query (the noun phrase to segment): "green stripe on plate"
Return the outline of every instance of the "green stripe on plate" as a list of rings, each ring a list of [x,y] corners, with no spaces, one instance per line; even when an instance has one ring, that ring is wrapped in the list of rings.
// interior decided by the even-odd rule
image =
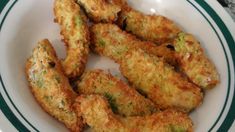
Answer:
[[[9,1],[10,0],[0,0],[0,14],[4,8]]]
[[[229,47],[230,51],[232,55],[233,63],[234,68],[235,66],[234,64],[235,60],[235,43],[233,38],[230,32],[222,20],[218,15],[205,1],[197,0],[196,1],[197,3],[206,10],[206,11],[212,18],[220,29],[224,36],[226,40]],[[223,131],[228,131],[232,124],[235,118],[235,98],[233,97],[232,103],[228,113],[225,119],[220,127],[218,131],[225,132]],[[235,75],[235,71],[234,73],[230,73],[234,75]],[[235,92],[234,90],[234,94],[235,96]],[[212,130],[213,128],[209,129]],[[235,86],[234,87],[235,89]]]
[[[0,108],[2,112],[3,112],[6,117],[17,130],[21,132],[30,132],[19,120],[13,113],[6,103],[4,99],[1,94],[0,92]]]
[[[215,32],[217,36],[219,39],[224,51],[226,58],[227,65],[228,69],[228,75],[229,73],[228,79],[229,77],[228,82],[228,88],[226,97],[225,102],[219,115],[215,122],[214,122],[212,126],[209,130],[210,131],[214,128],[220,119],[227,105],[228,100],[230,92],[231,82],[231,75],[230,68],[229,64],[228,57],[227,53],[226,53],[224,45],[219,35],[216,30],[208,19],[194,4],[188,0],[187,0],[192,6],[198,10],[200,14],[204,17]],[[199,4],[201,3],[197,3],[201,6],[203,6]],[[211,14],[207,12],[210,16]],[[201,2],[203,1],[198,1]],[[208,3],[207,5],[209,6]]]
[[[27,128],[15,115],[11,110],[4,99],[2,95],[2,93],[0,93],[0,108],[3,113],[10,122],[18,131],[23,132],[30,132]],[[4,84],[2,80],[1,73],[0,76],[0,81],[2,85],[3,88],[12,104],[17,111],[24,120],[29,123],[23,116],[16,107],[12,101],[9,97],[8,93],[6,91]],[[3,18],[0,25],[0,32],[1,30],[1,29],[6,17],[17,1],[18,0],[15,0],[9,8]],[[4,6],[7,4],[6,2]]]

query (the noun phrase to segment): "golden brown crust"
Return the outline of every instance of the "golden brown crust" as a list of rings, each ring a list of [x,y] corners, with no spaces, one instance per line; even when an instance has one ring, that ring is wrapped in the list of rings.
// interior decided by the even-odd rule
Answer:
[[[148,47],[149,45],[138,40],[134,37],[126,33],[121,31],[118,27],[111,24],[98,24],[93,26],[91,30],[92,34],[93,41],[92,45],[94,50],[100,54],[111,58],[121,65],[121,69],[122,73],[142,94],[144,93],[157,105],[162,109],[169,108],[176,108],[186,112],[190,111],[195,108],[201,103],[202,99],[202,94],[199,88],[191,83],[190,83],[178,73],[175,72],[173,67],[164,62],[163,59],[158,58],[157,55],[153,56],[150,55],[154,48],[158,51],[158,47]],[[167,52],[163,52],[164,55]]]
[[[114,132],[112,131],[119,132],[173,132],[177,131],[184,132],[193,132],[192,127],[193,125],[191,120],[187,115],[177,111],[173,110],[166,110],[162,112],[156,113],[152,115],[146,116],[126,117],[122,117],[114,114],[109,107],[109,105],[107,101],[103,97],[95,95],[89,95],[87,96],[81,96],[76,99],[76,101],[75,105],[78,110],[79,113],[82,113],[82,116],[89,126],[97,132]]]
[[[165,61],[173,65],[176,65],[176,59],[174,50],[167,48],[167,45],[163,44],[161,46],[157,46],[153,43],[145,41],[141,41],[137,39],[136,38],[136,37],[121,30],[118,26],[111,24],[97,24],[93,26],[92,25],[91,31],[92,43],[92,47],[97,53],[110,57],[117,62],[120,62],[121,59],[125,54],[128,51],[132,48],[139,48],[144,50],[150,54],[157,55],[155,56],[163,57]]]
[[[122,60],[120,64],[120,69],[122,73],[130,82],[155,103],[158,107],[162,109],[171,108],[175,108],[184,112],[188,112],[192,110],[201,104],[202,100],[202,96],[201,89],[195,85],[191,83],[186,79],[179,74],[180,73],[175,72],[173,67],[161,60],[163,59],[153,56],[152,56],[140,49],[133,49],[135,50],[130,50]]]
[[[112,3],[121,7],[123,11],[123,8],[128,7],[128,2],[127,4],[126,0],[111,0]]]
[[[61,34],[66,45],[67,53],[67,55],[65,59],[62,64],[63,64],[64,69],[65,73],[69,78],[73,78],[81,75],[85,68],[85,64],[86,64],[89,51],[89,46],[90,40],[89,35],[89,31],[87,23],[87,19],[84,13],[80,8],[74,1],[75,0],[55,0],[54,6],[55,22],[56,22],[60,25],[61,29]]]
[[[77,95],[73,91],[67,79],[64,75],[62,71],[62,67],[59,60],[57,58],[55,51],[48,40],[44,39],[38,43],[38,46],[34,49],[31,57],[27,60],[26,65],[26,73],[30,88],[35,98],[42,108],[48,113],[66,125],[71,131],[78,132],[82,130],[83,124],[81,117],[77,117],[77,116],[72,107],[72,105]]]
[[[159,45],[160,44],[173,40],[181,30],[179,27],[177,27],[175,23],[171,20],[163,16],[159,15],[150,15],[144,14],[127,6],[123,6],[126,8],[122,10],[122,11],[117,23],[118,23],[118,25],[127,31],[132,33],[138,37],[143,40],[151,41]]]
[[[157,110],[155,106],[152,102],[141,95],[133,88],[130,87],[125,83],[119,79],[113,76],[109,73],[106,73],[102,70],[91,70],[93,71],[88,71],[83,74],[80,81],[77,86],[77,91],[81,94],[99,94],[107,98],[111,106],[113,111],[118,114],[125,116],[134,116],[149,115],[156,111]]]
[[[110,0],[77,0],[77,1],[85,10],[89,17],[90,18],[95,22],[113,22],[117,19],[118,15],[118,14],[121,10],[121,7],[110,2],[108,1]]]
[[[179,66],[182,70],[188,76],[190,80],[199,86],[205,89],[209,89],[215,87],[215,86],[219,81],[219,76],[217,71],[214,65],[208,58],[204,52],[198,41],[197,41],[193,35],[184,33],[180,33],[178,36],[179,37],[174,40],[174,45],[176,52],[177,59],[179,63]]]

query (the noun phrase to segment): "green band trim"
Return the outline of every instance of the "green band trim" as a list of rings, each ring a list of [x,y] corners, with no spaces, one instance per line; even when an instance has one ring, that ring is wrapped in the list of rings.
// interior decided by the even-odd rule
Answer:
[[[212,127],[207,131],[211,131],[216,125],[220,119],[224,111],[227,104],[228,98],[229,98],[230,88],[230,78],[231,80],[230,73],[230,68],[227,54],[223,43],[218,33],[209,20],[202,12],[202,11],[197,8],[193,3],[188,0],[187,0],[199,13],[203,16],[212,28],[219,39],[220,42],[223,48],[223,50],[225,54],[227,65],[228,72],[229,76],[227,77],[229,77],[228,82],[228,88],[226,96],[225,102],[219,115],[216,120],[213,124]]]
[[[226,40],[227,43],[229,47],[230,51],[232,55],[233,63],[234,68],[235,66],[234,67],[235,58],[235,43],[233,38],[231,34],[228,29],[224,23],[215,11],[204,1],[196,0],[197,3],[211,16],[214,21],[221,31]],[[235,98],[233,97],[231,105],[228,113],[225,119],[220,127],[217,131],[223,131],[221,132],[228,131],[232,124],[235,118]],[[230,87],[229,85],[226,100],[222,110],[218,118],[213,125],[209,130],[210,132],[215,127],[223,113],[226,106],[227,105],[228,95],[230,92]],[[202,13],[199,9],[197,10],[203,15],[205,19],[207,19],[207,20],[214,30],[215,30],[211,23],[210,22]],[[228,73],[232,75],[232,74],[234,75],[235,73],[231,73],[230,68],[228,68]],[[229,83],[230,85],[230,82],[231,78],[229,77]],[[195,5],[194,5],[189,1],[192,4],[196,9]],[[217,32],[216,31],[217,36],[219,36]],[[223,48],[225,47],[222,44]],[[220,38],[219,38],[221,42],[222,42]],[[235,92],[234,90],[234,94],[235,96]],[[226,56],[227,58],[227,55]],[[228,63],[228,60],[227,61]],[[229,67],[229,64],[228,65]],[[234,87],[235,89],[235,86]]]
[[[10,108],[9,108],[7,104],[2,96],[1,92],[0,94],[0,108],[3,113],[10,122],[18,131],[23,132],[30,132],[19,120],[13,113]]]
[[[228,45],[231,53],[232,55],[233,63],[234,68],[235,66],[234,64],[235,60],[235,42],[230,32],[222,20],[218,15],[205,1],[197,0],[196,1],[197,3],[201,5],[212,18],[220,29],[222,33],[225,38]],[[235,118],[235,98],[233,97],[231,106],[230,107],[229,111],[225,119],[222,124],[218,130],[218,131],[225,132],[223,131],[228,131],[232,124]],[[235,75],[235,71],[234,73],[230,73],[234,75]],[[234,90],[234,94],[235,96],[235,92]],[[209,129],[212,130],[213,128]],[[234,87],[235,89],[235,86]]]
[[[1,0],[0,3],[0,14],[4,8],[9,1],[10,0]]]
[[[14,127],[19,131],[25,132],[29,132],[28,128],[21,122],[20,121],[11,110],[5,101],[2,95],[2,93],[0,93],[0,108],[3,113]],[[38,131],[22,114],[15,105],[9,96],[7,91],[6,90],[5,86],[2,80],[1,73],[0,75],[0,81],[4,91],[6,94],[10,102],[13,106],[15,109],[24,120],[35,130]],[[2,26],[6,18],[6,17],[15,4],[18,0],[15,0],[9,8],[3,18],[0,24],[0,32],[2,27]]]

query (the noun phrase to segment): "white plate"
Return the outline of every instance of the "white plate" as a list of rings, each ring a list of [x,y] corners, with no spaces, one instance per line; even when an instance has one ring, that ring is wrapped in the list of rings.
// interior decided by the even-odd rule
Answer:
[[[30,54],[33,48],[40,39],[47,38],[53,43],[60,57],[64,57],[65,53],[63,44],[60,40],[58,25],[53,22],[53,0],[11,0],[0,7],[5,7],[0,16],[0,28],[1,32],[0,37],[0,72],[1,76],[0,95],[0,106],[2,113],[0,111],[0,132],[15,131],[48,131],[52,132],[67,131],[65,127],[43,111],[36,102],[30,92],[26,82],[24,71],[24,67],[26,59]],[[235,116],[234,80],[235,44],[234,40],[235,32],[235,25],[230,17],[218,3],[214,0],[205,1],[201,0],[196,1],[192,0],[179,0],[175,1],[169,0],[129,0],[129,3],[135,8],[146,13],[154,13],[166,16],[173,20],[187,32],[194,34],[202,44],[207,54],[215,64],[220,74],[221,80],[220,84],[213,89],[206,92],[203,104],[196,110],[189,115],[193,119],[195,131],[199,132],[214,131],[235,131],[235,127],[231,127]],[[117,65],[107,58],[91,55],[87,68],[97,68],[108,69],[115,74],[120,74]]]

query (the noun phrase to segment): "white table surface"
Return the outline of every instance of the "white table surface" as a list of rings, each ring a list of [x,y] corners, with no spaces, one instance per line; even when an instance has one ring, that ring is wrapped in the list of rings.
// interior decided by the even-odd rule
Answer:
[[[225,9],[230,15],[233,19],[235,23],[235,14],[232,14],[230,10],[228,9],[230,8],[225,8]]]

